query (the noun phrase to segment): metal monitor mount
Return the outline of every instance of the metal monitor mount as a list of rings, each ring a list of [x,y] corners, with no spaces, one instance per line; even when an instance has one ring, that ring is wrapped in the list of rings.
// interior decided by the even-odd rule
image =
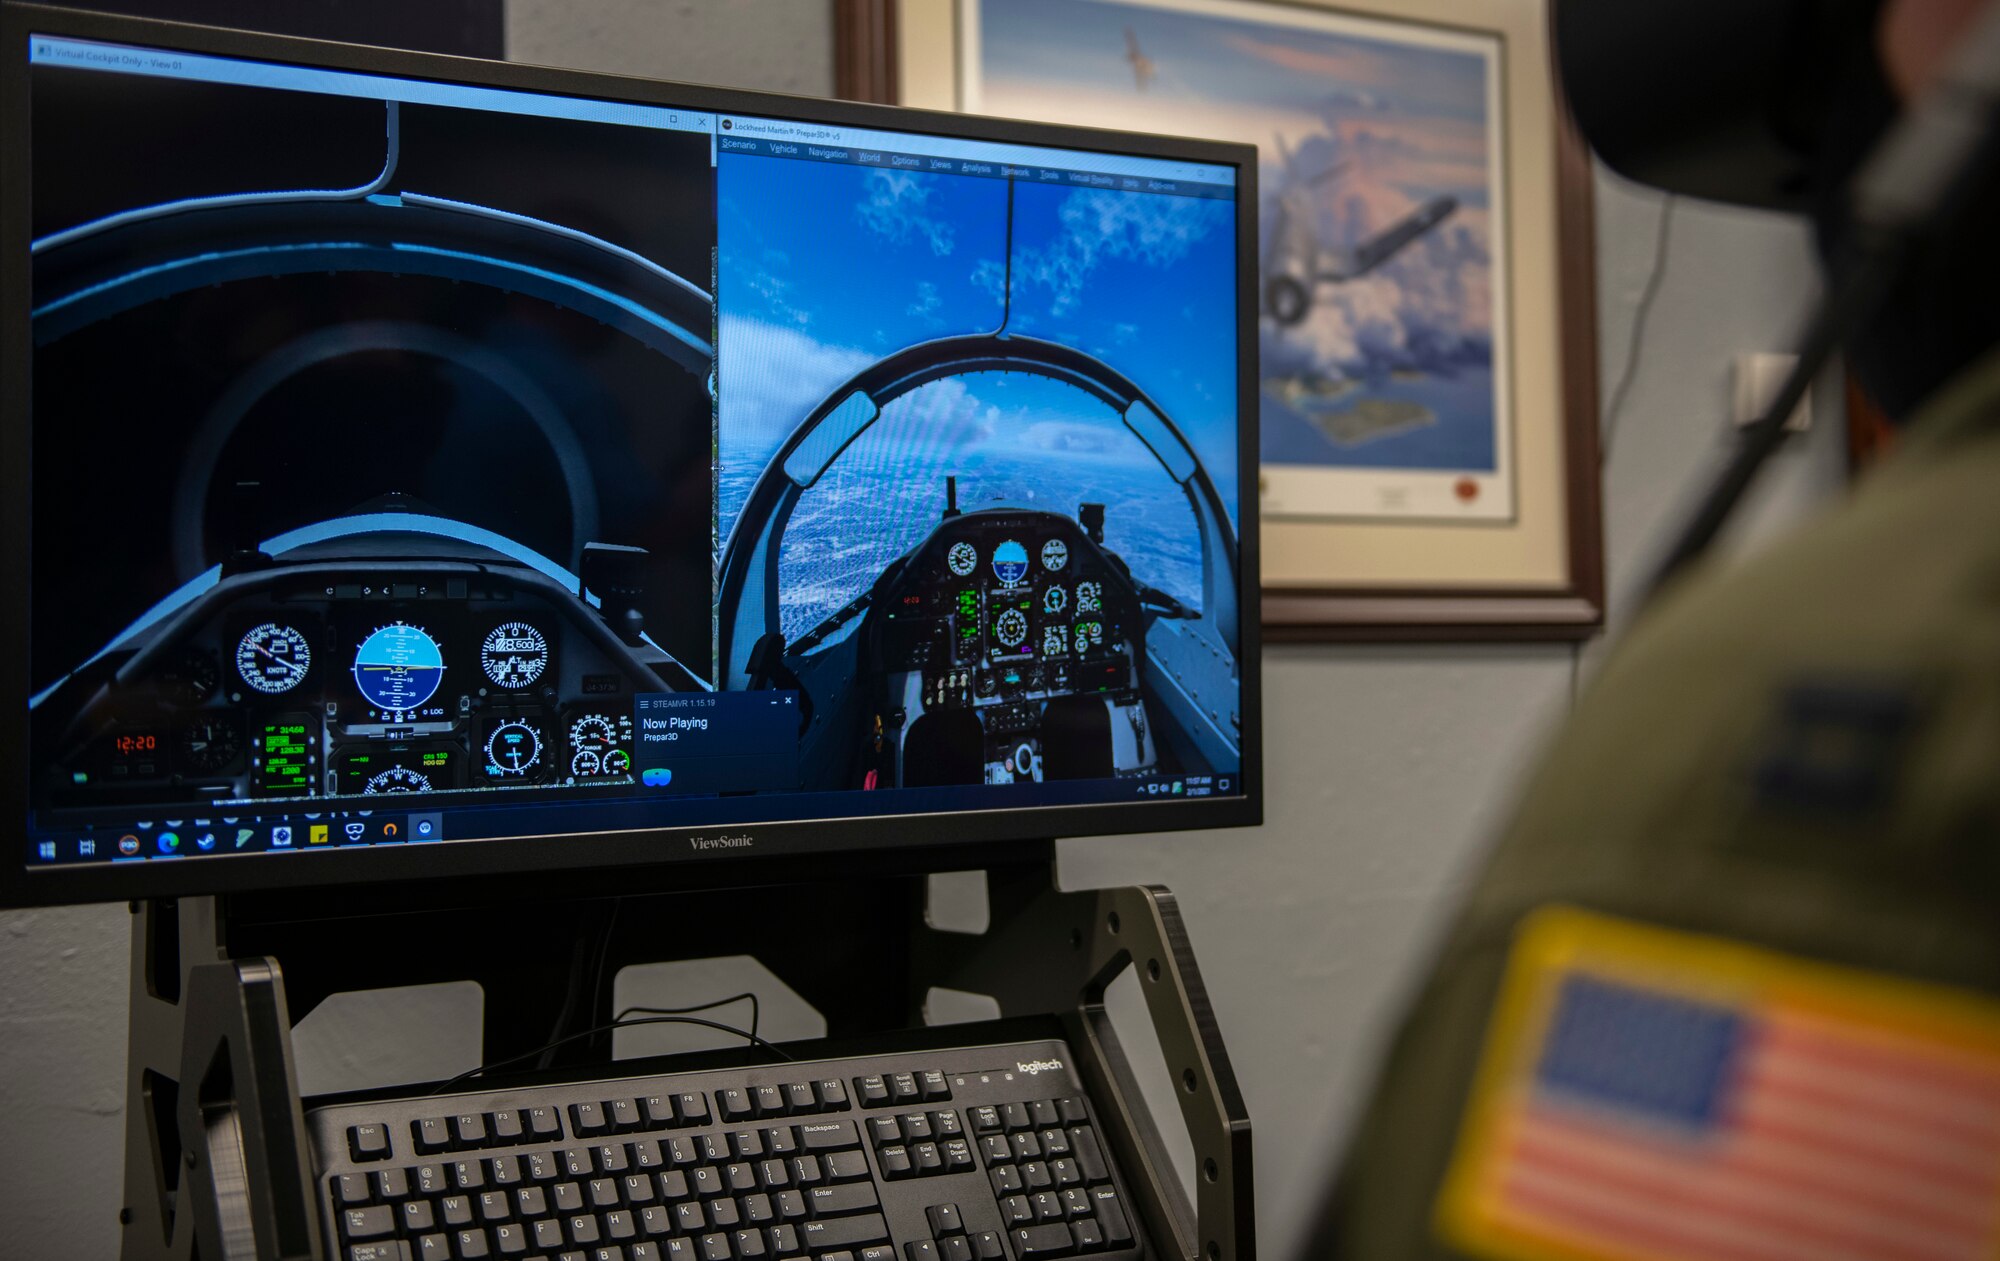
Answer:
[[[951,866],[987,871],[989,927],[981,934],[942,930],[930,923],[924,859],[828,859],[816,865],[673,867],[617,876],[617,895],[586,873],[432,887],[409,886],[156,900],[133,904],[122,1255],[123,1261],[325,1261],[324,1238],[290,1039],[293,1025],[334,992],[472,979],[484,988],[483,1060],[491,1062],[539,1049],[575,992],[579,969],[566,944],[600,939],[611,966],[750,954],[826,1017],[829,1038],[888,1042],[923,1031],[925,997],[933,986],[992,996],[1004,1020],[1036,1016],[1060,1023],[1130,1182],[1153,1256],[1186,1261],[1254,1261],[1251,1127],[1173,893],[1157,886],[1066,892],[1057,887],[1052,841],[973,852]],[[1195,1157],[1195,1203],[1186,1194],[1110,1022],[1105,992],[1128,967],[1135,970]],[[553,1057],[566,1079],[676,1069],[672,1060],[610,1062],[607,1039],[575,1044]],[[610,1011],[583,1011],[573,1028],[608,1022]]]

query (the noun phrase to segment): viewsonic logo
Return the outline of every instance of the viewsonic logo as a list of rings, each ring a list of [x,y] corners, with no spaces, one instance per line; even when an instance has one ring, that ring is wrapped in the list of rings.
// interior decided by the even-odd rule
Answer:
[[[1017,1072],[1028,1075],[1036,1075],[1046,1071],[1059,1071],[1065,1067],[1060,1060],[1038,1060],[1027,1062],[1017,1062]]]

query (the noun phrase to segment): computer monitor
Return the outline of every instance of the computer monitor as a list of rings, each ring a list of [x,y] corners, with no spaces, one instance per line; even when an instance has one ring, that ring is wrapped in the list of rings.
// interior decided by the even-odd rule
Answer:
[[[0,55],[4,247],[0,249],[0,512],[5,512],[5,810],[23,826],[19,856],[0,865],[0,901],[25,904],[915,846],[1253,823],[1259,816],[1254,303],[1254,149],[779,97],[7,5]]]

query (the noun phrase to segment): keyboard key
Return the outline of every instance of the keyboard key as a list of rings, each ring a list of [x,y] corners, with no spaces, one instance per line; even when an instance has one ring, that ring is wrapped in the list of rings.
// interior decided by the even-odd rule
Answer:
[[[786,1157],[798,1154],[801,1148],[793,1126],[780,1126],[762,1131],[762,1137],[767,1155],[774,1157]]]
[[[546,1252],[553,1252],[563,1246],[564,1240],[560,1221],[555,1219],[547,1219],[531,1224],[530,1233],[536,1247]]]
[[[442,1233],[432,1233],[420,1237],[417,1242],[416,1254],[420,1261],[451,1261],[452,1253],[450,1237]]]
[[[854,1079],[855,1093],[862,1107],[867,1108],[885,1106],[891,1101],[888,1085],[881,1076],[870,1076]]]
[[[818,1111],[819,1105],[812,1083],[808,1082],[788,1083],[784,1088],[788,1110],[793,1114],[808,1114]]]
[[[1006,1136],[999,1134],[986,1135],[980,1142],[980,1147],[989,1168],[1010,1164],[1013,1159],[1012,1147]]]
[[[914,1074],[900,1073],[887,1076],[887,1081],[892,1101],[898,1104],[905,1104],[919,1101],[923,1096]]]
[[[1034,1194],[1030,1199],[1038,1221],[1044,1222],[1062,1220],[1067,1216],[1061,1197],[1051,1190]]]
[[[492,1230],[495,1255],[506,1257],[525,1255],[529,1246],[526,1230],[522,1225],[515,1223],[496,1225]]]
[[[646,1129],[670,1129],[675,1123],[674,1101],[672,1095],[649,1095],[638,1100],[642,1127]]]
[[[1079,1170],[1087,1182],[1094,1184],[1109,1181],[1109,1170],[1101,1148],[1092,1129],[1078,1127],[1070,1129],[1069,1136]]]
[[[997,1232],[983,1231],[969,1236],[976,1261],[1004,1261],[1004,1247]]]
[[[621,1202],[621,1187],[615,1178],[598,1178],[585,1184],[585,1202],[593,1209],[617,1208]]]
[[[588,1149],[578,1148],[569,1148],[558,1154],[564,1172],[569,1178],[586,1179],[595,1172]]]
[[[580,1184],[573,1182],[564,1182],[553,1187],[552,1204],[555,1213],[565,1215],[579,1213],[584,1207],[583,1191]]]
[[[345,1209],[340,1215],[342,1238],[351,1241],[366,1241],[396,1234],[396,1223],[394,1210],[390,1206],[382,1205],[373,1207]]]
[[[879,1149],[877,1154],[885,1179],[898,1180],[913,1176],[915,1171],[909,1151],[901,1146],[890,1146]]]
[[[675,1095],[676,1124],[685,1127],[705,1126],[710,1123],[711,1115],[706,1097],[698,1092],[688,1092]]]
[[[894,1116],[880,1116],[869,1119],[867,1124],[870,1139],[877,1146],[900,1143],[904,1137],[900,1121]]]
[[[641,1232],[646,1236],[655,1237],[667,1235],[675,1228],[671,1207],[655,1204],[640,1209],[638,1220]]]
[[[748,1224],[760,1227],[776,1223],[776,1212],[770,1197],[764,1194],[756,1194],[743,1197],[738,1204],[743,1221]]]
[[[735,1232],[733,1237],[737,1257],[743,1261],[756,1261],[768,1255],[762,1228],[746,1228]]]
[[[724,1188],[720,1172],[712,1166],[700,1166],[689,1171],[688,1181],[695,1194],[703,1198],[708,1198],[722,1194]]]
[[[1031,1205],[1025,1195],[1016,1194],[1005,1197],[999,1201],[1002,1218],[1006,1225],[1013,1227],[1035,1224],[1035,1216]]]
[[[1059,1221],[1033,1226],[1017,1228],[1012,1233],[1017,1261],[1031,1261],[1035,1258],[1067,1256],[1074,1250],[1074,1242],[1066,1225]]]
[[[696,1140],[696,1146],[706,1163],[724,1163],[730,1160],[732,1156],[726,1134],[720,1133],[699,1135]]]
[[[411,1200],[403,1203],[400,1207],[401,1228],[405,1234],[418,1235],[435,1230],[437,1225],[433,1204],[425,1200]]]
[[[837,1183],[869,1177],[869,1168],[865,1155],[859,1151],[841,1151],[829,1153],[822,1158],[822,1166],[828,1181]]]
[[[787,1115],[790,1107],[783,1087],[775,1084],[757,1086],[754,1090],[753,1103],[759,1117],[778,1117]]]
[[[679,1169],[673,1169],[662,1172],[658,1176],[661,1198],[670,1202],[687,1199],[693,1194],[685,1172]]]
[[[463,1261],[483,1261],[491,1255],[486,1235],[483,1230],[469,1229],[458,1232],[456,1239],[459,1258]]]
[[[924,1100],[928,1102],[948,1101],[952,1097],[948,1080],[944,1073],[933,1070],[918,1073],[918,1085]]]
[[[935,1143],[921,1142],[910,1147],[911,1158],[919,1175],[928,1175],[943,1172],[943,1160]]]
[[[369,1177],[365,1173],[341,1174],[335,1181],[335,1194],[336,1202],[343,1206],[357,1206],[367,1204],[372,1197]]]
[[[1082,1177],[1076,1162],[1067,1157],[1050,1162],[1049,1166],[1055,1186],[1059,1188],[1079,1186],[1082,1182]]]
[[[490,1137],[491,1143],[495,1145],[509,1145],[521,1142],[526,1138],[526,1128],[524,1119],[518,1110],[508,1109],[494,1112],[491,1116]]]
[[[652,1241],[642,1241],[633,1244],[629,1251],[629,1261],[661,1261],[661,1256],[658,1245]]]
[[[940,1139],[964,1136],[964,1129],[956,1112],[947,1110],[932,1113],[931,1118],[935,1134]]]
[[[1063,1122],[1067,1125],[1087,1124],[1088,1118],[1084,1102],[1081,1098],[1071,1097],[1057,1100],[1056,1104]]]
[[[1018,1170],[1011,1166],[1004,1165],[993,1168],[988,1175],[996,1196],[1002,1196],[1020,1192],[1026,1189]]]
[[[390,1158],[393,1154],[387,1126],[380,1124],[365,1124],[348,1127],[348,1145],[351,1159],[356,1162],[370,1161]]]
[[[1000,1114],[1007,1130],[1013,1132],[1031,1128],[1031,1120],[1025,1104],[1016,1102],[1000,1104]]]
[[[730,1261],[732,1253],[730,1236],[720,1233],[711,1233],[700,1237],[698,1244],[702,1261]]]
[[[759,1187],[756,1168],[748,1162],[735,1162],[726,1166],[723,1172],[723,1180],[726,1188],[732,1195],[753,1192]]]
[[[481,1162],[477,1160],[461,1160],[450,1163],[449,1168],[455,1189],[471,1192],[485,1188],[485,1172]]]
[[[998,1134],[1004,1132],[1005,1125],[998,1108],[990,1105],[969,1108],[968,1113],[974,1132],[979,1135]]]
[[[509,1220],[512,1215],[512,1201],[508,1193],[503,1191],[487,1191],[479,1194],[476,1203],[479,1222],[490,1224]]]
[[[758,1160],[765,1154],[763,1140],[755,1130],[738,1130],[729,1135],[732,1154],[740,1160]]]
[[[1039,1129],[1052,1127],[1058,1124],[1058,1112],[1055,1102],[1051,1100],[1036,1100],[1027,1104],[1032,1124]]]
[[[901,1121],[905,1138],[909,1141],[930,1141],[936,1138],[929,1116],[921,1112],[902,1117]]]
[[[878,1208],[880,1201],[873,1183],[856,1183],[847,1185],[816,1187],[804,1197],[806,1209],[815,1219],[846,1215]]]
[[[862,1140],[854,1130],[853,1121],[810,1121],[798,1128],[798,1144],[805,1151],[845,1151],[850,1147],[860,1147]],[[876,1117],[875,1121],[895,1121],[890,1117]]]
[[[939,1261],[939,1254],[935,1242],[930,1240],[916,1240],[905,1243],[905,1255],[908,1261]]]
[[[632,1168],[625,1144],[600,1144],[592,1150],[598,1172],[611,1175],[623,1174]]]
[[[895,1261],[895,1253],[892,1245],[875,1245],[860,1250],[858,1261]]]
[[[707,1216],[701,1201],[692,1201],[679,1204],[675,1209],[675,1217],[676,1229],[684,1232],[693,1233],[705,1230],[708,1225]]]
[[[1018,1166],[1023,1181],[1029,1191],[1036,1192],[1050,1189],[1054,1183],[1045,1163],[1037,1161],[1029,1161]]]
[[[719,1089],[715,1092],[717,1107],[724,1122],[736,1122],[752,1119],[754,1115],[754,1107],[749,1092],[740,1088]]]
[[[964,1233],[964,1225],[957,1206],[951,1202],[926,1208],[926,1216],[933,1236]]]
[[[559,1141],[563,1136],[560,1116],[557,1109],[549,1107],[538,1107],[525,1110],[523,1117],[529,1137],[537,1141]]]
[[[707,1205],[711,1225],[724,1228],[731,1228],[741,1225],[743,1220],[741,1212],[736,1201],[732,1199],[723,1198],[712,1201]]]
[[[976,1168],[971,1149],[964,1139],[956,1138],[945,1141],[939,1145],[948,1172],[963,1172]]]
[[[798,1190],[787,1190],[777,1194],[774,1201],[778,1216],[782,1221],[793,1222],[803,1219],[808,1213],[804,1193]]]
[[[1071,1236],[1079,1251],[1095,1251],[1104,1248],[1104,1239],[1102,1229],[1096,1221],[1088,1219],[1074,1221],[1070,1225]]]
[[[544,1216],[549,1212],[547,1191],[539,1186],[524,1186],[515,1192],[516,1205],[519,1216],[524,1219],[532,1219]]]
[[[788,1224],[770,1227],[767,1232],[772,1248],[781,1255],[791,1255],[801,1251],[801,1246],[796,1228]]]
[[[606,1212],[602,1216],[603,1233],[605,1238],[612,1241],[622,1241],[635,1238],[637,1234],[637,1225],[635,1217],[630,1211],[619,1209]]]
[[[607,1102],[605,1111],[613,1131],[623,1133],[642,1129],[644,1122],[637,1100],[621,1098]]]
[[[790,1185],[791,1171],[788,1162],[782,1159],[768,1159],[758,1163],[757,1167],[760,1184],[767,1190],[780,1190]]]
[[[570,1240],[573,1244],[584,1245],[597,1243],[602,1237],[597,1218],[593,1215],[585,1214],[577,1214],[568,1218],[566,1224]]]
[[[1041,1147],[1043,1156],[1050,1159],[1071,1154],[1071,1149],[1067,1135],[1061,1128],[1047,1128],[1038,1132],[1036,1136]]]
[[[410,1171],[399,1168],[391,1168],[378,1171],[374,1176],[377,1195],[382,1199],[391,1201],[405,1199],[411,1194],[410,1183]]]
[[[596,1101],[572,1104],[569,1110],[573,1133],[578,1137],[589,1137],[609,1133],[610,1125],[603,1104]]]
[[[1130,1244],[1134,1239],[1119,1197],[1114,1187],[1102,1186],[1092,1189],[1096,1219],[1101,1223],[1106,1241],[1111,1246],[1116,1247]]]
[[[838,1079],[823,1079],[817,1085],[817,1091],[819,1096],[821,1109],[825,1111],[847,1111],[850,1107],[845,1083]]]
[[[463,1228],[473,1225],[472,1199],[462,1194],[442,1197],[438,1202],[438,1209],[441,1222],[447,1228]]]
[[[412,1130],[416,1151],[420,1154],[434,1154],[448,1150],[450,1143],[450,1132],[446,1120],[442,1117],[423,1119],[412,1122]]]
[[[890,1237],[884,1217],[877,1213],[806,1222],[795,1231],[803,1248],[816,1253],[826,1250],[887,1242]],[[788,1226],[773,1229],[793,1229]]]
[[[527,1177],[534,1182],[550,1182],[561,1176],[563,1169],[554,1152],[536,1152],[527,1154],[524,1159],[524,1167]]]
[[[657,1197],[657,1188],[653,1175],[646,1173],[629,1173],[619,1181],[626,1203],[637,1206],[653,1203]]]
[[[1065,1216],[1073,1219],[1091,1216],[1092,1202],[1088,1193],[1077,1187],[1059,1193]]]
[[[472,1149],[485,1146],[489,1140],[484,1116],[476,1113],[454,1115],[450,1125],[454,1147],[458,1149]]]
[[[969,1242],[964,1235],[946,1236],[938,1242],[940,1261],[973,1261],[973,1253]]]
[[[792,1184],[802,1188],[818,1185],[824,1178],[819,1158],[815,1156],[794,1157],[789,1163]]]
[[[646,1139],[631,1143],[630,1148],[633,1168],[640,1170],[656,1170],[664,1166],[665,1158],[660,1141],[651,1139]]]
[[[416,1167],[414,1180],[417,1193],[426,1196],[433,1196],[442,1194],[448,1189],[446,1167],[440,1164],[426,1164]]]
[[[497,1187],[510,1188],[524,1181],[519,1158],[512,1155],[491,1158],[486,1163],[489,1184]]]
[[[1034,1132],[1021,1132],[1008,1136],[1014,1160],[1019,1161],[1040,1159],[1043,1154],[1040,1142]]]
[[[352,1245],[344,1256],[344,1261],[413,1261],[407,1242],[399,1240],[386,1240],[370,1243],[360,1243]]]
[[[675,1136],[666,1141],[665,1148],[668,1161],[673,1165],[683,1167],[698,1163],[700,1156],[700,1150],[693,1138],[688,1136]]]

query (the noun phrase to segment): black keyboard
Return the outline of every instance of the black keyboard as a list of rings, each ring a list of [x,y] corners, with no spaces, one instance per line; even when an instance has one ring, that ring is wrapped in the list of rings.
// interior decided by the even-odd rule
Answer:
[[[1130,1200],[1062,1041],[1040,1041],[885,1056],[837,1059],[325,1106],[307,1112],[333,1257],[343,1261],[473,1261],[486,1258],[535,1258],[546,1261],[1020,1261],[1088,1255],[1112,1261],[1144,1252]]]

